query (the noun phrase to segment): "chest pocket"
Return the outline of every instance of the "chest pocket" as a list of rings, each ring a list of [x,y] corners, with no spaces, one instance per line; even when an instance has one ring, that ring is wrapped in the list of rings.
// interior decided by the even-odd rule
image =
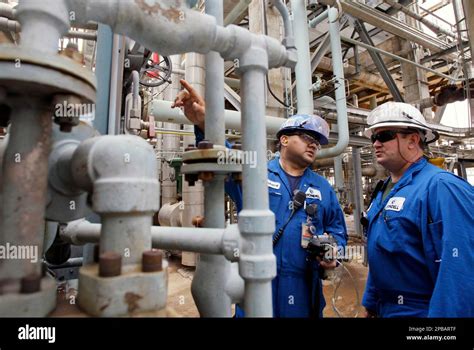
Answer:
[[[278,228],[281,223],[281,219],[282,213],[278,212],[282,210],[282,199],[283,195],[282,194],[279,190],[274,190],[276,189],[269,188],[269,202],[270,210],[275,214],[276,224],[276,228],[277,226]]]
[[[406,253],[420,243],[421,234],[418,227],[411,217],[407,215],[407,212],[388,210],[384,209],[379,215],[377,225],[379,226],[379,230],[376,241],[378,247],[392,253]]]

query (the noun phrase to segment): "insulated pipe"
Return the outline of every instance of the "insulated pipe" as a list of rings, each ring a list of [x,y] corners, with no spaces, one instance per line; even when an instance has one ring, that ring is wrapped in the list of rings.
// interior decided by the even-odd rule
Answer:
[[[143,0],[115,0],[107,1],[85,0],[81,1],[71,0],[60,0],[66,1],[79,19],[84,21],[91,20],[109,25],[115,33],[123,34],[139,42],[149,49],[160,53],[165,56],[187,52],[193,52],[205,54],[213,50],[220,53],[224,59],[233,60],[240,57],[249,47],[252,40],[256,37],[262,37],[236,25],[230,25],[226,27],[218,26],[214,17],[192,10],[182,2],[177,4],[175,0],[163,0],[151,6]],[[273,68],[283,66],[293,68],[297,60],[293,52],[285,49],[278,40],[267,36],[263,36],[266,48],[269,68]],[[157,37],[156,33],[161,33]]]
[[[237,225],[229,225],[226,229],[172,227],[162,226],[151,226],[152,248],[171,250],[182,250],[205,254],[209,254],[224,255],[229,261],[238,261],[238,257],[235,253],[235,249],[240,248],[240,237]],[[97,243],[100,241],[101,229],[101,224],[96,224],[88,222],[87,220],[81,219],[69,223],[60,229],[60,238],[65,242],[76,245],[83,245],[89,243]]]
[[[230,271],[230,263],[222,255],[215,255],[201,254],[198,259],[197,266],[191,289],[194,300],[202,317],[231,317],[231,299],[225,292],[225,288]],[[206,103],[205,132],[206,138],[215,145],[225,146],[224,96],[224,62],[218,52],[211,52],[206,55],[205,98]],[[204,215],[206,228],[225,228],[225,198],[224,183],[225,175],[215,175],[213,180],[204,184]],[[215,17],[218,25],[223,23],[223,2],[219,0],[207,0],[205,10],[207,14]]]
[[[78,187],[92,194],[92,209],[100,215],[102,223],[100,242],[100,252],[113,251],[123,255],[122,261],[124,265],[140,263],[143,251],[151,249],[151,234],[152,216],[159,208],[159,188],[155,154],[153,148],[144,140],[139,137],[124,135],[118,136],[104,136],[92,138],[84,141],[79,145],[73,155],[71,166],[74,181]]]
[[[291,7],[295,20],[293,21],[295,40],[295,44],[297,51],[297,58],[298,58],[295,70],[296,80],[297,106],[297,114],[313,114],[313,99],[311,66],[311,62],[309,48],[309,39],[307,15],[306,11],[305,0],[291,0]]]
[[[240,66],[237,71],[241,75],[242,101],[242,147],[244,152],[254,152],[257,160],[255,168],[247,164],[243,164],[243,208],[240,212],[238,224],[242,236],[245,241],[240,255],[239,272],[245,282],[244,307],[246,317],[269,317],[273,316],[272,301],[272,288],[271,281],[276,275],[276,260],[273,254],[272,237],[275,230],[275,217],[269,206],[267,178],[265,113],[265,78],[268,67],[264,39],[261,37],[254,40],[250,48],[240,59]]]
[[[136,40],[149,49],[164,56],[168,56],[185,52],[208,53],[212,48],[216,34],[216,27],[214,18],[189,8],[184,1],[162,0],[158,2],[141,0],[118,0],[108,1],[86,0],[66,0],[70,6],[70,10],[74,11],[76,18],[85,21],[90,20],[110,25],[114,33],[121,34]]]
[[[340,37],[339,14],[338,10],[335,8],[330,8],[328,11],[329,27],[332,59],[334,76],[338,85],[335,92],[337,113],[337,117],[338,141],[334,147],[321,149],[317,154],[317,159],[334,157],[344,152],[349,143],[349,132],[347,111],[345,83],[344,76],[342,54]]]
[[[8,243],[17,247],[31,247],[41,254],[43,248],[44,222],[47,194],[48,157],[51,150],[52,110],[49,106],[49,101],[29,96],[24,96],[12,102],[11,123],[8,142],[3,157],[2,172],[2,194],[3,200],[1,212],[3,226],[0,231],[0,244]],[[27,275],[41,276],[41,260],[38,256],[38,261],[32,262],[27,259],[0,259],[0,281],[6,285],[8,279],[14,284]]]

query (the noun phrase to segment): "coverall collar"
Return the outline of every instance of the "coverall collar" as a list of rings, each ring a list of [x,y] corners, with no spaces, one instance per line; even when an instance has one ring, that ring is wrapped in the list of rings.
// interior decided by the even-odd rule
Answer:
[[[285,172],[280,164],[280,157],[278,156],[271,160],[268,164],[268,170],[278,176],[290,194],[291,198],[293,196],[289,182]],[[304,183],[318,188],[317,184],[312,181],[312,171],[309,166],[308,166],[302,175],[302,179],[305,180],[300,182],[300,188]]]

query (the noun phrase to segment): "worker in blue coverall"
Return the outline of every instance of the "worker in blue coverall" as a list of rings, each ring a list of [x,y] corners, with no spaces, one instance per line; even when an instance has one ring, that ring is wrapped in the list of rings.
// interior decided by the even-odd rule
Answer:
[[[390,172],[390,176],[383,184],[369,207],[365,224],[368,242],[369,273],[363,300],[367,317],[474,317],[474,188],[464,179],[430,164],[423,155],[423,147],[437,139],[438,135],[428,125],[419,110],[408,104],[396,102],[388,102],[374,109],[369,115],[367,121],[370,127],[364,132],[372,141],[377,162]]]
[[[336,265],[336,260],[328,262],[309,258],[307,250],[303,248],[302,233],[309,232],[316,235],[329,234],[333,236],[339,246],[345,246],[347,239],[346,227],[343,214],[334,191],[325,179],[311,170],[310,166],[314,162],[319,146],[328,144],[329,127],[323,119],[317,116],[299,115],[287,119],[278,132],[277,137],[280,142],[280,156],[275,158],[268,163],[268,185],[270,209],[274,212],[276,220],[276,233],[290,217],[294,191],[298,189],[306,194],[304,207],[296,211],[289,221],[279,240],[274,246],[277,264],[277,277],[272,281],[273,311],[274,317],[322,317],[322,311],[325,305],[319,273],[320,269],[333,269]],[[205,106],[204,101],[186,81],[182,80],[182,84],[185,89],[178,94],[173,107],[183,107],[185,115],[195,126],[197,143],[203,138]],[[226,191],[236,203],[238,210],[242,209],[242,199],[241,188],[233,182],[226,182]],[[316,210],[311,216],[304,210],[312,205]],[[236,306],[236,317],[244,316],[242,308]]]

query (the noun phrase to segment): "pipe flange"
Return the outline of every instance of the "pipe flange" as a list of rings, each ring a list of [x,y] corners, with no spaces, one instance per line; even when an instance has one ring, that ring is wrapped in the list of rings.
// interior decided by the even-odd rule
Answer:
[[[93,73],[69,58],[58,54],[54,55],[24,47],[4,44],[0,53],[0,86],[4,87],[9,94],[27,94],[30,96],[40,96],[62,94],[69,94],[76,95],[84,99],[84,102],[95,103],[96,97],[96,79]]]
[[[217,145],[212,148],[202,149],[195,149],[184,153],[182,158],[183,162],[181,169],[181,173],[186,174],[193,174],[212,173],[216,175],[225,175],[233,173],[242,173],[242,164],[245,164],[250,161],[245,157],[245,153],[243,151],[236,149],[231,149]]]
[[[186,174],[212,173],[216,175],[225,175],[233,173],[242,173],[242,164],[229,164],[207,163],[193,163],[191,164],[183,164],[181,168],[181,173]]]

